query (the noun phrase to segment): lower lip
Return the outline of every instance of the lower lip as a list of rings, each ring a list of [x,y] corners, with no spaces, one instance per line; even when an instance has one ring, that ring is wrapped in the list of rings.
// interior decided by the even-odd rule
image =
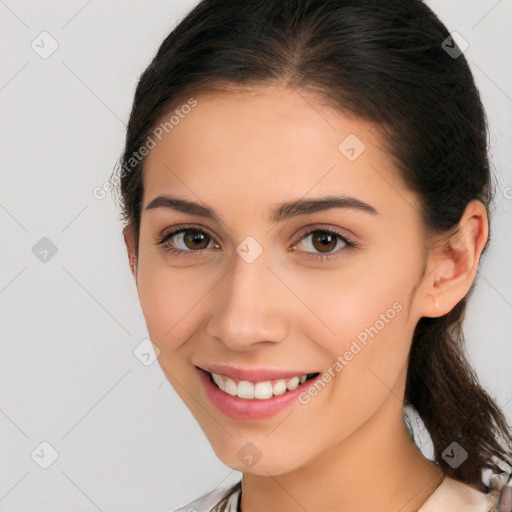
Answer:
[[[286,408],[298,399],[299,395],[304,392],[320,378],[321,374],[316,377],[311,379],[300,385],[294,390],[285,392],[284,394],[267,399],[243,399],[229,394],[223,391],[214,384],[210,377],[210,374],[202,370],[198,369],[202,381],[208,396],[213,403],[222,412],[233,419],[240,420],[256,420],[265,419],[273,416]]]

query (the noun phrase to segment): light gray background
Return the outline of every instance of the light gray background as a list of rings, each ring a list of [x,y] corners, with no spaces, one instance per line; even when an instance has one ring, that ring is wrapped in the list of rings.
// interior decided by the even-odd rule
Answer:
[[[0,71],[1,145],[0,231],[1,235],[0,296],[2,329],[0,419],[1,453],[0,478],[0,511],[162,511],[182,505],[218,485],[238,480],[241,474],[220,463],[194,419],[166,381],[157,362],[145,367],[133,352],[147,334],[121,236],[121,223],[109,192],[100,200],[92,192],[105,185],[121,152],[136,81],[173,25],[197,2],[163,0],[144,2],[64,0],[44,1],[0,0],[2,63]],[[428,3],[451,30],[459,32],[470,45],[466,52],[490,120],[493,162],[497,178],[497,203],[493,218],[493,241],[477,275],[478,286],[469,308],[465,325],[469,354],[482,380],[512,422],[512,269],[512,90],[510,65],[512,0],[433,0]],[[42,262],[32,249],[45,236],[57,247],[57,253]],[[44,60],[38,53],[50,52],[52,40],[39,34],[46,30],[59,45],[55,52]],[[47,441],[59,454],[48,470],[39,466],[51,462],[51,450],[41,442]]]

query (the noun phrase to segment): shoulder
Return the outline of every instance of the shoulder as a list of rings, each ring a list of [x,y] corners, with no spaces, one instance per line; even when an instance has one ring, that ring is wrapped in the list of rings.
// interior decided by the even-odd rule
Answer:
[[[494,508],[497,497],[494,493],[487,494],[483,493],[464,483],[458,481],[447,476],[446,475],[441,485],[434,491],[423,505],[418,512],[442,512],[452,510],[463,510],[466,512],[490,512],[497,509]]]
[[[512,474],[499,493],[485,494],[466,484],[446,476],[441,484],[430,496],[417,512],[441,512],[457,510],[463,510],[467,512],[512,512]],[[173,512],[210,512],[233,486],[228,486],[216,489],[206,494],[184,506],[174,510]],[[240,491],[236,491],[230,498],[226,512],[236,512]]]
[[[174,510],[173,512],[210,512],[212,507],[218,504],[219,502],[232,487],[232,485],[224,487],[218,488],[206,494],[184,506]],[[239,495],[239,491],[230,497],[229,506],[226,510],[226,512],[236,512],[236,506]]]

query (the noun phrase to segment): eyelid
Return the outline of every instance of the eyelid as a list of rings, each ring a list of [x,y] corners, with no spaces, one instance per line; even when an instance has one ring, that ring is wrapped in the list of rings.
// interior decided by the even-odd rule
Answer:
[[[338,227],[333,226],[329,224],[316,223],[312,223],[302,228],[298,231],[299,235],[298,234],[299,239],[312,232],[323,231],[330,232],[339,236],[356,245],[356,235],[349,230]]]
[[[174,235],[186,230],[194,230],[198,231],[203,232],[216,241],[216,235],[214,235],[209,229],[202,225],[192,224],[179,224],[169,228],[165,228],[161,233],[157,235],[157,239],[160,241]]]

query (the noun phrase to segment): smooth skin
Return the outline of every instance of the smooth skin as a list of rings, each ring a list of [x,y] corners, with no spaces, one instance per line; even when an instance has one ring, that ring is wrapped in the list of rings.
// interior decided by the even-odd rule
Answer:
[[[460,222],[459,232],[445,245],[428,236],[420,218],[418,198],[402,182],[374,127],[330,109],[311,93],[274,85],[196,97],[198,105],[151,150],[144,165],[144,191],[138,248],[131,229],[123,231],[130,261],[136,257],[135,277],[140,302],[151,339],[160,350],[159,362],[167,378],[199,423],[220,460],[243,473],[242,512],[296,512],[304,510],[406,512],[416,511],[441,482],[441,470],[422,455],[408,436],[402,414],[408,355],[415,326],[421,317],[438,317],[448,312],[469,292],[489,232],[485,206],[477,199],[469,203]],[[264,367],[321,372],[332,366],[364,329],[373,325],[396,301],[403,307],[306,406],[298,403],[268,419],[253,422],[237,421],[221,413],[207,398],[194,365],[205,367],[211,361],[245,368]],[[272,223],[269,213],[284,202],[330,196],[348,195],[372,205],[378,214],[347,208],[330,208]],[[144,209],[155,197],[167,194],[212,208],[219,221],[165,207]],[[337,146],[350,134],[355,134],[367,148],[352,162]],[[235,249],[250,235],[264,251],[250,264]],[[165,242],[182,253],[168,252],[158,239],[183,225],[202,230],[203,237],[180,233]],[[237,453],[251,442],[262,456],[249,468]],[[321,229],[332,229],[358,245],[353,249],[335,236],[330,245]],[[313,259],[322,253],[337,256],[327,260]],[[312,228],[320,232],[304,236]]]

